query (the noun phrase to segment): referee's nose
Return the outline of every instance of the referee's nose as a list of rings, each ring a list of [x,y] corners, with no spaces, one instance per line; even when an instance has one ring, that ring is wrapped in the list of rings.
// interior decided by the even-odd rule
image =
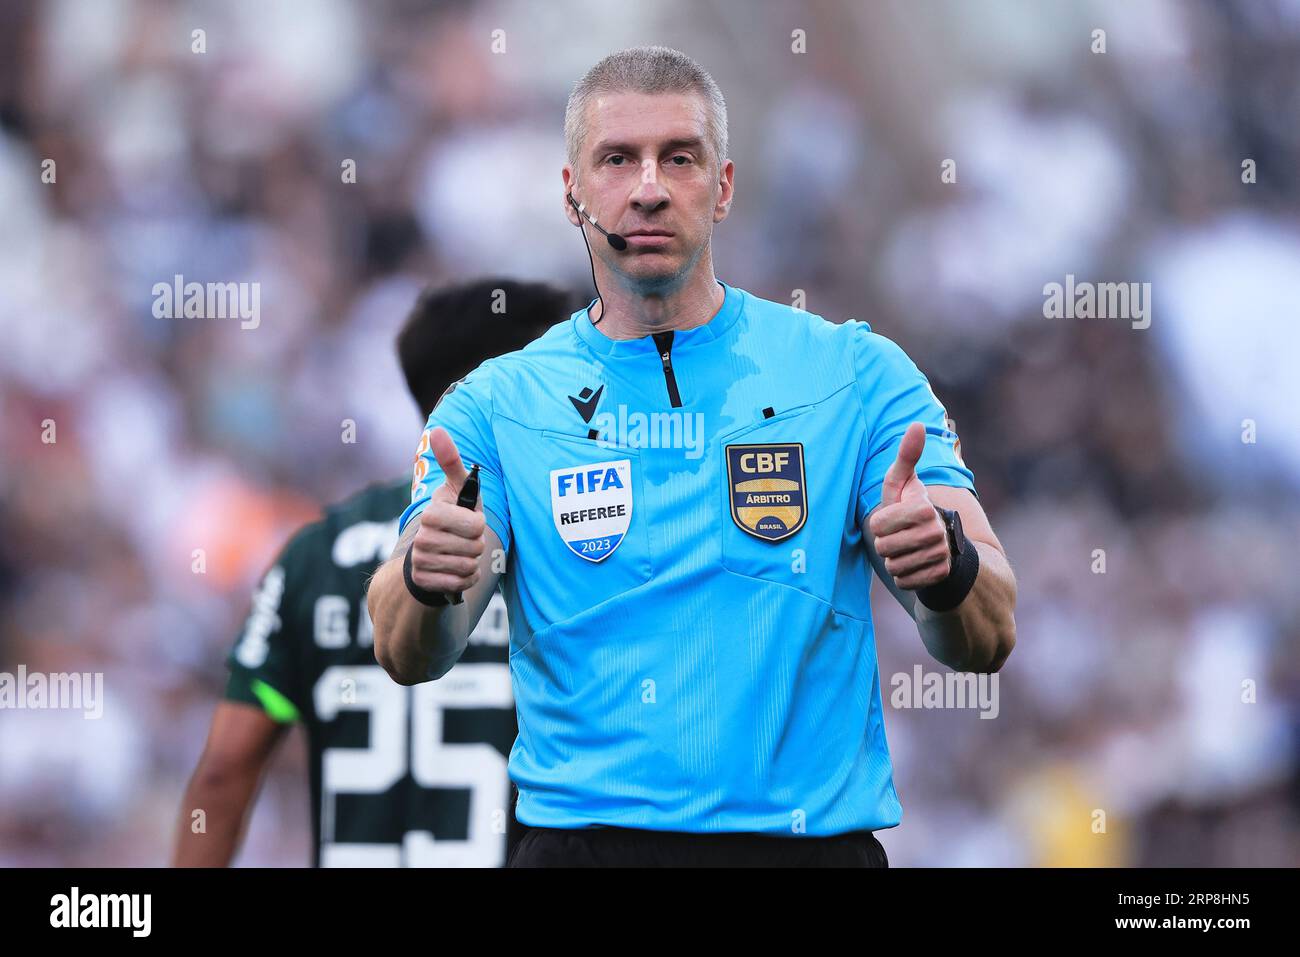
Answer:
[[[642,171],[638,184],[631,197],[631,207],[644,214],[654,212],[668,204],[670,198],[668,192],[659,181],[657,162],[647,159],[642,165]]]

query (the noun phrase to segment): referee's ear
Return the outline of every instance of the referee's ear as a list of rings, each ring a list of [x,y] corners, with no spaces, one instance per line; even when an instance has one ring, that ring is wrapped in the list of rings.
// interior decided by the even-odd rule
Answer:
[[[461,457],[453,439],[445,429],[439,426],[434,428],[430,435],[430,448],[445,476],[447,486],[455,493],[459,493],[468,476]]]
[[[562,170],[562,178],[564,186],[562,205],[565,215],[571,224],[579,227],[583,225],[581,216],[574,207],[570,200],[571,196],[573,201],[579,203],[583,202],[583,196],[574,194],[578,187],[577,174],[567,163]]]
[[[730,160],[726,160],[720,167],[719,175],[720,195],[713,212],[713,222],[718,223],[725,219],[729,213],[734,197],[734,163]]]

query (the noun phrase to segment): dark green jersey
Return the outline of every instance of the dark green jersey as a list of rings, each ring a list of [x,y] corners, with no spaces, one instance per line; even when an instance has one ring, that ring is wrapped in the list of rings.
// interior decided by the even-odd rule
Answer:
[[[410,500],[410,482],[373,486],[327,510],[322,519],[301,529],[289,542],[254,592],[251,612],[231,654],[226,698],[259,706],[278,722],[304,721],[309,738],[315,863],[319,866],[498,866],[504,864],[507,830],[513,827],[506,761],[517,732],[508,663],[508,630],[503,599],[494,595],[457,666],[442,679],[407,688],[395,683],[374,660],[372,627],[364,600],[366,582],[396,545],[398,517]]]

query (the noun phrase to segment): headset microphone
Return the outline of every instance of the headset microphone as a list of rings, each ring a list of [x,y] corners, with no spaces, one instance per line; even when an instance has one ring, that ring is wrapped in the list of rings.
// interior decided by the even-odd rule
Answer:
[[[570,191],[566,196],[578,213],[583,217],[599,232],[605,236],[610,246],[617,251],[625,251],[628,244],[624,237],[615,233],[611,233],[599,225],[596,219],[586,212],[585,205],[577,202]]]
[[[610,233],[598,224],[595,218],[591,217],[585,210],[585,204],[580,204],[575,201],[570,190],[565,196],[581,217],[585,218],[596,229],[605,236],[611,247],[618,251],[624,251],[627,247],[626,239],[620,235]],[[585,231],[581,229],[581,221],[578,225],[588,253],[594,287],[601,305],[601,318],[592,321],[593,326],[598,325],[605,317],[605,305],[596,280],[593,257],[587,239]]]

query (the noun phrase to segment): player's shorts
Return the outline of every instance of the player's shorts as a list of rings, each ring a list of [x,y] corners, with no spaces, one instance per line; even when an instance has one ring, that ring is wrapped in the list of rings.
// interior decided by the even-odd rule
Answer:
[[[749,833],[704,834],[654,831],[609,827],[570,830],[529,827],[508,859],[507,867],[889,867],[887,853],[871,831],[858,831],[832,836],[783,837]]]

